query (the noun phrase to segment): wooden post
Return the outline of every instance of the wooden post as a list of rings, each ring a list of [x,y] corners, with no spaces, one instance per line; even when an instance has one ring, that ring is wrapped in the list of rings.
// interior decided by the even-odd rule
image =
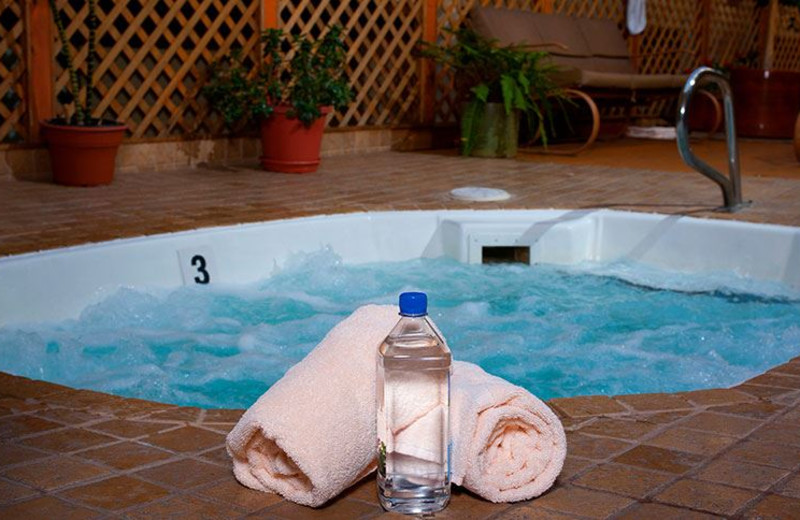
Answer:
[[[636,72],[640,72],[641,64],[642,63],[641,50],[642,32],[634,35],[629,35],[629,47],[630,49],[633,67]]]
[[[29,140],[33,142],[39,142],[39,121],[49,119],[54,116],[54,90],[53,25],[48,0],[32,0],[25,3],[26,9],[26,63],[28,79],[27,88],[29,119],[28,123],[30,135]]]
[[[430,125],[434,123],[435,119],[436,72],[434,62],[430,59],[420,58],[420,122],[425,125]],[[437,18],[438,6],[438,0],[424,0],[422,18],[422,41],[436,44],[438,33],[438,22]]]
[[[278,28],[278,24],[279,0],[262,0],[261,6],[262,10],[262,29]]]
[[[547,13],[549,14],[554,12],[554,7],[553,0],[542,0],[541,3],[541,10],[543,13]]]
[[[766,38],[764,47],[763,60],[763,66],[764,70],[771,70],[773,66],[775,45],[779,22],[779,5],[778,0],[770,0],[767,22]]]
[[[712,5],[712,0],[702,0],[699,11],[699,21],[698,26],[700,35],[698,64],[708,64],[710,60],[711,22],[713,3]]]

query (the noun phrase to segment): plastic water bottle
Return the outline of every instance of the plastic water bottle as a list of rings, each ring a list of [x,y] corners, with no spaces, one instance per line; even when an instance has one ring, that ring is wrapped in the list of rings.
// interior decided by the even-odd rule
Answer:
[[[427,297],[425,293],[407,292],[400,295],[400,320],[380,346],[377,375],[378,492],[381,505],[387,510],[407,514],[432,513],[444,509],[450,499],[450,469],[449,392],[450,388],[451,352],[427,317]]]

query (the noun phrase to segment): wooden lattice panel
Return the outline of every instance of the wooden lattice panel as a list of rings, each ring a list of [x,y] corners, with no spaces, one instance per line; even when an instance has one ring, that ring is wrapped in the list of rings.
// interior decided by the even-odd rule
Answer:
[[[133,138],[159,138],[214,133],[222,131],[221,120],[209,111],[200,94],[208,65],[235,47],[240,47],[253,64],[258,52],[259,4],[258,0],[219,0],[137,1],[119,2],[100,0],[98,4],[98,93],[101,99],[94,116],[120,120],[127,124]],[[76,12],[71,1],[62,1],[58,4],[67,23],[66,33],[71,42],[79,44],[89,37],[85,22],[88,10],[84,4]],[[62,91],[68,80],[66,71],[60,68],[55,83],[56,92]],[[82,64],[88,55],[85,45],[75,59]]]
[[[346,71],[353,91],[353,100],[344,112],[334,114],[328,124],[333,127],[358,126],[387,126],[417,122],[419,114],[419,62],[412,55],[414,45],[422,38],[422,0],[399,0],[370,2],[347,0],[325,2],[306,0],[283,0],[279,2],[278,23],[287,33],[300,34],[309,33],[317,37],[334,24],[343,25],[345,41],[348,47]]]
[[[690,1],[677,2],[673,0],[650,0],[647,4],[647,25],[641,37],[639,70],[643,73],[651,74],[662,73],[683,73],[696,66],[699,56],[699,12],[700,6],[698,2]]]
[[[27,138],[26,119],[27,112],[25,99],[26,59],[24,51],[25,45],[25,15],[23,2],[11,0],[0,0],[0,48],[0,143],[18,142]]]
[[[435,122],[439,123],[456,121],[458,116],[457,97],[454,91],[454,79],[452,74],[445,68],[437,66],[435,73],[436,88],[434,92]],[[442,0],[437,11],[437,45],[448,46],[452,42],[453,36],[448,31],[460,26],[473,6],[477,3],[477,0]],[[489,5],[490,1],[481,2],[482,5]]]
[[[709,42],[709,56],[711,63],[726,66],[748,62],[755,67],[759,64],[759,9],[755,0],[742,0],[738,2],[725,2],[717,1],[713,3],[711,14]]]
[[[800,7],[781,5],[780,18],[781,23],[778,32],[775,43],[775,52],[773,65],[775,69],[784,70],[800,71]]]
[[[208,64],[239,46],[250,64],[257,60],[261,20],[273,18],[265,9],[277,15],[277,25],[292,33],[309,32],[318,36],[335,22],[344,26],[349,50],[347,68],[355,101],[331,119],[331,127],[386,127],[420,122],[424,76],[420,61],[412,56],[413,46],[421,40],[427,23],[435,23],[438,42],[446,45],[451,37],[445,30],[459,25],[474,4],[611,19],[624,27],[625,0],[437,0],[436,20],[423,20],[427,0],[355,1],[351,0],[99,0],[99,106],[94,115],[125,121],[134,140],[222,134],[224,128],[218,116],[210,112],[200,92]],[[641,56],[638,65],[643,73],[686,72],[706,59],[711,63],[761,65],[763,36],[757,0],[712,0],[709,20],[704,20],[699,0],[648,0],[647,27],[642,36],[628,42]],[[26,14],[31,5],[23,0],[0,0],[0,143],[29,140],[31,109],[29,103],[31,77],[25,54],[31,33]],[[774,68],[800,71],[800,9],[782,5],[774,57]],[[68,37],[83,50],[75,57],[80,67],[85,62],[88,31],[84,23],[87,12],[85,0],[56,0],[67,22]],[[435,70],[436,89],[432,93],[436,122],[455,122],[457,109],[448,71]],[[68,79],[62,62],[56,59],[54,95],[64,89]],[[65,108],[56,103],[56,115],[66,114]],[[50,91],[40,84],[35,92]]]

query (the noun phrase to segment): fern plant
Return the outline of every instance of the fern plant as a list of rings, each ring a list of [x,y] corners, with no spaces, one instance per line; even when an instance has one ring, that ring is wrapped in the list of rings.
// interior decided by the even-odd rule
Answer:
[[[239,48],[210,66],[208,82],[202,91],[213,108],[218,111],[229,126],[270,117],[277,105],[291,105],[288,117],[295,117],[308,126],[321,116],[320,107],[329,106],[339,109],[345,107],[351,98],[351,91],[344,73],[346,49],[341,36],[342,30],[341,26],[334,26],[321,38],[315,41],[304,35],[286,35],[281,29],[268,29],[261,34],[261,53],[258,64],[254,69],[246,65]]]
[[[462,154],[469,155],[476,140],[477,114],[482,112],[486,103],[494,102],[503,104],[506,114],[510,115],[515,111],[519,111],[527,116],[529,128],[538,128],[546,145],[546,127],[552,124],[551,99],[563,99],[560,90],[552,80],[551,75],[555,67],[547,63],[548,53],[540,50],[534,50],[522,45],[499,46],[495,40],[487,39],[467,26],[452,32],[453,42],[450,46],[439,46],[425,42],[421,43],[420,54],[452,70],[455,76],[455,84],[460,100],[465,104],[462,115],[461,130]]]

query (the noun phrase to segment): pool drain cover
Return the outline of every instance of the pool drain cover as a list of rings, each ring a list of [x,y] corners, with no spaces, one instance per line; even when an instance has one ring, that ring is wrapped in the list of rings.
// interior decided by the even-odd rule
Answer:
[[[471,186],[453,189],[450,193],[453,197],[460,200],[478,202],[488,202],[508,200],[510,195],[507,191],[500,189],[485,187],[472,187]]]

